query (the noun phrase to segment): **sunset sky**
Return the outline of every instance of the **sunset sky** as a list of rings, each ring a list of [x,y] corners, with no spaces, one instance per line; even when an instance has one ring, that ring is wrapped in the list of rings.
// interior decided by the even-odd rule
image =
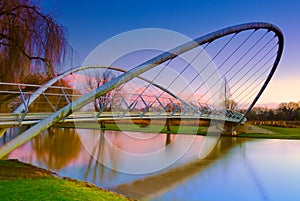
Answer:
[[[275,75],[258,103],[277,103],[293,101],[300,101],[300,38],[300,1],[296,0],[255,0],[247,1],[235,0],[219,1],[213,0],[209,1],[199,0],[182,1],[166,0],[162,1],[158,0],[149,1],[135,0],[121,1],[123,0],[107,1],[92,0],[84,1],[62,0],[42,0],[42,6],[46,11],[54,14],[56,21],[66,27],[67,31],[67,36],[69,41],[78,54],[78,58],[74,65],[80,65],[89,53],[102,42],[120,33],[134,29],[147,28],[160,28],[172,30],[183,34],[191,38],[195,38],[226,27],[247,22],[269,22],[279,27],[282,31],[285,37],[285,43],[283,56]]]

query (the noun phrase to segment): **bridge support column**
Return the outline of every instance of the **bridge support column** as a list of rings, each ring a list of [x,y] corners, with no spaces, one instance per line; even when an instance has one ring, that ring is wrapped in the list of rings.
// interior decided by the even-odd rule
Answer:
[[[165,124],[167,128],[167,131],[171,131],[171,119],[169,118],[166,119],[166,124]]]
[[[100,125],[100,128],[106,128],[105,123],[103,120],[98,120],[98,124]]]
[[[225,122],[223,129],[223,134],[226,135],[236,135],[236,131],[234,130],[237,123],[233,122]]]

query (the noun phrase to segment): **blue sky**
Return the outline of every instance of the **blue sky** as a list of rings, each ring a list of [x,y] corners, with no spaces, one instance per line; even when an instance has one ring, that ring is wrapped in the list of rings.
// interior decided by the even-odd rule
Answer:
[[[261,98],[260,102],[275,102],[300,101],[300,93],[297,89],[300,84],[300,19],[300,1],[294,0],[278,1],[280,0],[255,0],[247,1],[235,0],[219,1],[213,0],[209,1],[199,0],[182,1],[166,0],[154,0],[150,1],[136,0],[120,1],[122,0],[108,1],[90,0],[82,1],[60,0],[42,0],[42,7],[48,12],[54,13],[56,21],[66,27],[68,39],[72,46],[78,54],[78,66],[92,50],[107,39],[123,32],[140,28],[161,28],[173,30],[193,38],[200,36],[225,27],[243,23],[256,21],[272,23],[280,28],[284,34],[285,40],[284,54],[274,78]]]

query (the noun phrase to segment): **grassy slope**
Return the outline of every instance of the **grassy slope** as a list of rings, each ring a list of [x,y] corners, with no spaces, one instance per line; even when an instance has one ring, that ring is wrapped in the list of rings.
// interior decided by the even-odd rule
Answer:
[[[15,160],[0,160],[0,201],[9,200],[94,200],[129,200],[125,197],[117,194],[97,187],[89,183],[68,179],[62,179],[52,174],[52,172],[38,168],[29,164],[25,164]]]
[[[250,137],[261,138],[278,139],[300,139],[300,128],[288,128],[278,127],[264,126],[260,126],[263,128],[274,132],[276,134],[262,134],[258,133],[250,134],[244,133],[246,134],[239,134],[238,137]]]

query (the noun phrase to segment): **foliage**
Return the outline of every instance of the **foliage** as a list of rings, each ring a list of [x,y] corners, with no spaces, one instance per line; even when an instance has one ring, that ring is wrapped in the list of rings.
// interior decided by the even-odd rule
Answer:
[[[58,25],[53,19],[51,15],[42,13],[40,9],[35,1],[29,0],[0,0],[0,77],[0,81],[9,82],[23,82],[29,74],[39,74],[45,77],[53,77],[55,70],[55,66],[61,64],[65,56],[67,48],[67,43],[65,37],[65,32],[62,26]]]
[[[279,104],[278,108],[276,109],[271,109],[260,107],[256,107],[252,109],[247,118],[250,120],[278,120],[295,121],[299,121],[300,119],[300,100],[298,103],[294,102],[284,103]]]
[[[51,169],[56,171],[64,168],[78,156],[82,147],[81,146],[81,142],[79,137],[75,129],[53,128],[49,128],[46,134],[43,133],[33,138],[32,146],[36,154],[37,159]],[[69,146],[64,146],[62,145],[69,144]]]

